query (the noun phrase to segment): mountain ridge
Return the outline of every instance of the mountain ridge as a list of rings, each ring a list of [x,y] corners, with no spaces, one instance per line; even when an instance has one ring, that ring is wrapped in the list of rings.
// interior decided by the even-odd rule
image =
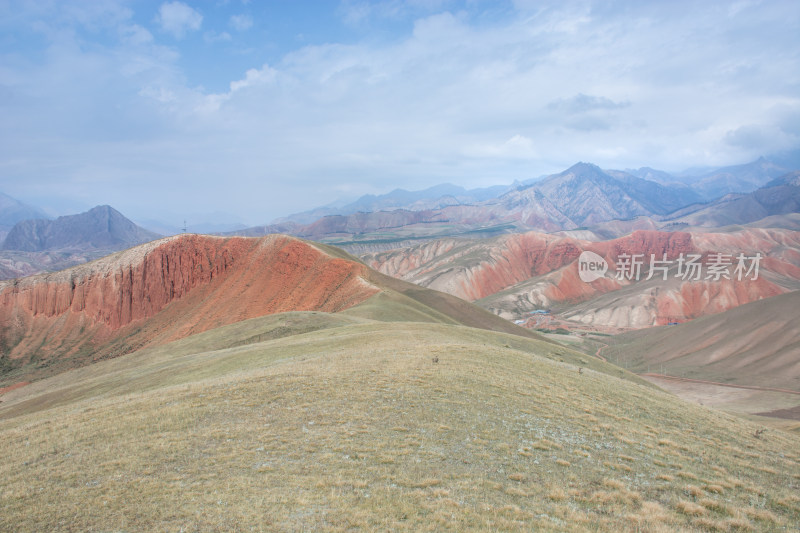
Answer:
[[[660,220],[671,220],[682,213],[694,212],[714,204],[694,184],[723,178],[745,184],[740,189],[749,190],[772,181],[783,168],[762,158],[752,163],[719,169],[693,178],[681,177],[644,167],[635,171],[604,170],[590,163],[579,162],[562,172],[539,179],[516,184],[504,193],[493,198],[465,203],[454,196],[438,196],[439,193],[458,192],[458,187],[447,184],[415,192],[397,190],[379,197],[365,196],[356,213],[321,211],[315,213],[326,215],[307,223],[299,223],[297,218],[288,217],[278,224],[255,227],[229,234],[256,236],[277,231],[331,243],[356,251],[361,244],[401,242],[409,238],[438,238],[475,232],[490,236],[509,232],[573,230],[592,225],[644,216]],[[433,190],[428,199],[417,203],[402,203],[423,197]],[[391,209],[385,209],[381,201],[391,202]],[[764,209],[764,217],[776,214]]]
[[[92,249],[112,250],[125,248],[161,237],[138,226],[110,206],[104,205],[95,207],[86,212],[75,215],[61,216],[54,220],[38,219],[20,221],[9,231],[1,249],[34,252],[76,249],[84,251]]]
[[[0,283],[0,344],[3,348],[0,367],[16,368],[15,376],[37,375],[124,354],[146,346],[157,345],[251,318],[289,311],[342,312],[378,296],[383,305],[372,304],[357,311],[369,319],[373,312],[384,313],[386,321],[397,320],[391,313],[409,313],[418,321],[441,321],[512,333],[534,339],[538,336],[472,305],[445,294],[439,294],[371,271],[366,265],[342,251],[325,245],[316,245],[284,234],[257,238],[205,236],[186,234],[153,241],[70,269]]]

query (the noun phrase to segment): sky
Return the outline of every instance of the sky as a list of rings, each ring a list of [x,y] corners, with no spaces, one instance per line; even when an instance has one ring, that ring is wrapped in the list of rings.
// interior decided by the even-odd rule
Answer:
[[[458,1],[436,0],[250,1],[0,0],[0,191],[58,216],[109,203],[134,221],[155,220],[176,224],[210,221],[258,224],[335,201],[402,188],[416,190],[447,182],[469,188],[508,183],[562,171],[580,160],[615,169],[650,167],[669,171],[744,163],[765,155],[800,148],[800,1],[780,1]]]

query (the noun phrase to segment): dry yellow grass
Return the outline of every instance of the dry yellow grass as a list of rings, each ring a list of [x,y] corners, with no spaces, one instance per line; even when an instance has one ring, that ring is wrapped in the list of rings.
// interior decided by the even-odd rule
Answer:
[[[0,531],[124,530],[211,531],[379,530],[638,531],[773,530],[800,522],[800,503],[796,498],[800,436],[772,430],[767,438],[755,439],[749,422],[684,402],[638,382],[602,373],[603,367],[578,373],[575,366],[553,359],[554,345],[458,326],[349,320],[324,329],[222,350],[213,347],[214,335],[230,335],[226,329],[158,350],[135,354],[88,367],[18,390],[0,406]],[[727,445],[710,450],[704,438]]]

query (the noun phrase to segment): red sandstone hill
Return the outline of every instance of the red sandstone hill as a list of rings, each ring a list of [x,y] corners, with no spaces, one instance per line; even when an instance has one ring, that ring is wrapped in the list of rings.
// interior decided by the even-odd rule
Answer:
[[[242,320],[273,313],[296,310],[340,311],[363,301],[380,290],[365,280],[366,267],[356,262],[332,256],[304,242],[286,236],[271,236],[260,239],[186,235],[159,240],[64,271],[0,283],[0,343],[4,357],[17,364],[31,362],[46,366],[59,358],[99,359],[127,352],[145,345],[165,342]]]
[[[358,315],[369,319],[376,314],[400,321],[397,310],[409,309],[415,320],[432,320],[530,336],[535,335],[457,298],[425,289],[384,276],[337,249],[278,234],[259,238],[182,235],[155,241],[59,272],[0,282],[0,385],[37,377],[98,360],[124,354],[146,346],[161,344],[236,322],[265,315],[293,311],[340,312],[370,300],[372,306]],[[371,297],[381,295],[377,303]]]
[[[383,273],[474,301],[501,316],[511,319],[525,318],[532,310],[558,306],[566,317],[590,325],[638,327],[681,321],[730,309],[745,303],[797,289],[800,284],[800,232],[771,229],[748,229],[731,233],[705,233],[638,231],[621,238],[599,242],[589,242],[565,236],[535,233],[508,235],[486,240],[466,240],[448,239],[424,243],[414,247],[362,256],[367,264]],[[759,280],[729,280],[685,280],[675,277],[675,260],[682,254],[698,253],[707,264],[711,253],[762,255]],[[667,258],[674,265],[666,281],[656,278],[646,281],[646,266],[640,281],[618,280],[614,276],[620,255],[626,253]],[[609,273],[603,278],[591,283],[580,281],[576,259],[585,249],[594,252],[608,260]]]

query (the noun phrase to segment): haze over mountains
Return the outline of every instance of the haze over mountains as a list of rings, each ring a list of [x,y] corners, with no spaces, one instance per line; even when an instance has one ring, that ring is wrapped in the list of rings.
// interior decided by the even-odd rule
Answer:
[[[59,217],[53,220],[40,219],[19,220],[8,232],[0,250],[0,280],[28,275],[48,270],[58,270],[104,256],[112,252],[154,240],[160,236],[136,225],[110,206],[98,206],[84,213]]]
[[[1,249],[33,252],[77,249],[85,251],[93,249],[114,250],[126,248],[156,239],[159,235],[139,227],[108,205],[96,207],[82,214],[59,217],[55,220],[37,219],[20,221],[10,230]]]
[[[46,215],[40,210],[34,207],[29,206],[7,195],[0,193],[0,229],[4,230],[8,229],[18,222],[24,220],[39,218],[46,218]]]
[[[215,530],[268,523],[276,529],[432,529],[476,530],[611,531],[783,530],[800,520],[800,504],[793,487],[800,475],[797,428],[800,371],[794,312],[800,281],[800,232],[785,228],[736,225],[752,220],[767,225],[796,222],[797,172],[782,175],[759,189],[701,204],[696,191],[582,163],[556,175],[480,200],[449,187],[433,191],[459,193],[426,200],[426,191],[365,199],[359,205],[380,211],[326,216],[304,226],[289,220],[281,227],[363,245],[362,236],[400,249],[362,255],[367,264],[337,248],[284,235],[258,237],[179,235],[130,246],[155,237],[107,206],[58,220],[19,221],[8,234],[1,256],[18,266],[31,258],[102,258],[64,270],[0,282],[0,434],[8,449],[0,465],[4,481],[0,529],[57,530],[65,521],[86,529],[179,529],[188,523]],[[694,254],[707,274],[717,255],[761,257],[757,276],[681,277],[679,261]],[[614,277],[614,271],[635,254],[671,262],[654,280],[646,261],[638,278]],[[607,262],[610,272],[591,282],[582,281],[576,260],[587,250]],[[688,398],[752,418],[754,422],[688,403],[655,388],[646,378]],[[136,508],[162,508],[169,500],[180,512],[137,514]],[[644,327],[617,338],[604,332]],[[528,226],[547,227],[552,233],[518,231]],[[412,202],[410,209],[390,209],[391,202]],[[31,491],[31,476],[49,482]],[[669,377],[648,374],[666,364]],[[261,485],[271,501],[252,497]],[[297,509],[319,509],[313,516],[298,516]],[[185,510],[187,496],[202,510]],[[689,231],[658,231],[661,225]]]
[[[27,205],[7,195],[0,193],[0,240],[4,239],[10,229],[18,222],[25,220],[41,218],[47,218],[43,212],[36,208]]]
[[[625,220],[637,217],[650,217],[659,225],[692,224],[691,213],[705,209],[714,214],[724,200],[704,204],[709,197],[719,198],[735,190],[740,194],[748,194],[790,171],[762,158],[750,164],[724,168],[702,175],[677,177],[649,169],[634,171],[603,170],[589,163],[579,163],[561,173],[506,188],[499,187],[471,192],[449,186],[439,186],[414,193],[399,190],[380,197],[367,196],[338,210],[324,208],[284,219],[273,224],[236,232],[241,235],[261,235],[273,232],[281,232],[337,244],[355,252],[396,246],[404,240],[459,235],[488,236],[505,232],[571,230],[615,220]],[[790,206],[767,203],[738,218],[743,222],[752,222],[757,214],[762,217],[792,212]],[[698,219],[711,226],[709,214]],[[479,200],[493,194],[497,196]]]
[[[232,231],[227,234],[259,236],[271,233],[283,233],[331,243],[358,254],[389,249],[427,239],[450,236],[481,237],[534,230],[547,232],[570,231],[573,237],[594,240],[619,237],[636,229],[678,229],[694,226],[710,227],[753,223],[771,216],[768,226],[800,229],[800,220],[796,220],[798,191],[797,175],[763,158],[748,164],[724,168],[697,175],[673,175],[647,168],[626,171],[604,170],[587,163],[579,163],[561,173],[511,185],[468,190],[448,184],[434,186],[422,191],[397,190],[381,196],[367,195],[354,202],[319,208],[288,217],[270,225]],[[138,226],[109,206],[99,206],[86,213],[47,220],[36,210],[6,197],[0,208],[0,219],[16,223],[9,228],[0,253],[0,278],[10,278],[63,268],[159,237],[157,234]],[[231,227],[222,221],[208,229],[217,230]],[[725,195],[713,201],[702,203],[708,195]],[[154,222],[150,223],[168,232],[176,231]],[[32,214],[39,218],[19,220]]]
[[[644,167],[637,170],[626,171],[642,179],[654,181],[663,185],[684,185],[690,188],[706,201],[713,200],[732,193],[746,193],[766,185],[772,179],[780,176],[795,167],[788,167],[762,157],[757,160],[749,163],[716,169],[698,174],[691,172],[682,172],[674,175],[664,172]]]
[[[611,187],[630,189],[639,201],[644,199],[654,213],[669,213],[689,203],[713,200],[731,193],[747,193],[765,185],[772,179],[788,172],[793,167],[785,167],[761,157],[750,163],[706,171],[696,174],[691,171],[682,172],[675,175],[645,167],[637,169],[602,171],[598,167],[579,169],[580,163],[560,174],[529,179],[506,186],[502,185],[470,190],[451,184],[436,185],[420,191],[409,191],[398,189],[383,195],[366,195],[353,202],[323,207],[279,219],[273,223],[295,222],[301,224],[309,224],[324,216],[338,215],[342,216],[386,210],[404,209],[414,211],[437,209],[453,205],[473,204],[498,198],[511,190],[522,189],[552,181],[550,189],[560,183],[557,177],[574,171],[578,179],[593,181],[592,178],[600,177],[598,187],[611,176],[618,178],[623,184],[610,184]],[[658,188],[630,178],[635,178],[660,185],[665,188]],[[648,194],[661,195],[649,201],[645,198]],[[591,177],[593,169],[601,172]]]
[[[800,171],[794,171],[772,180],[762,187],[748,194],[729,194],[705,206],[692,206],[673,214],[674,220],[694,226],[716,227],[728,225],[752,223],[771,216],[791,214],[800,212]]]

